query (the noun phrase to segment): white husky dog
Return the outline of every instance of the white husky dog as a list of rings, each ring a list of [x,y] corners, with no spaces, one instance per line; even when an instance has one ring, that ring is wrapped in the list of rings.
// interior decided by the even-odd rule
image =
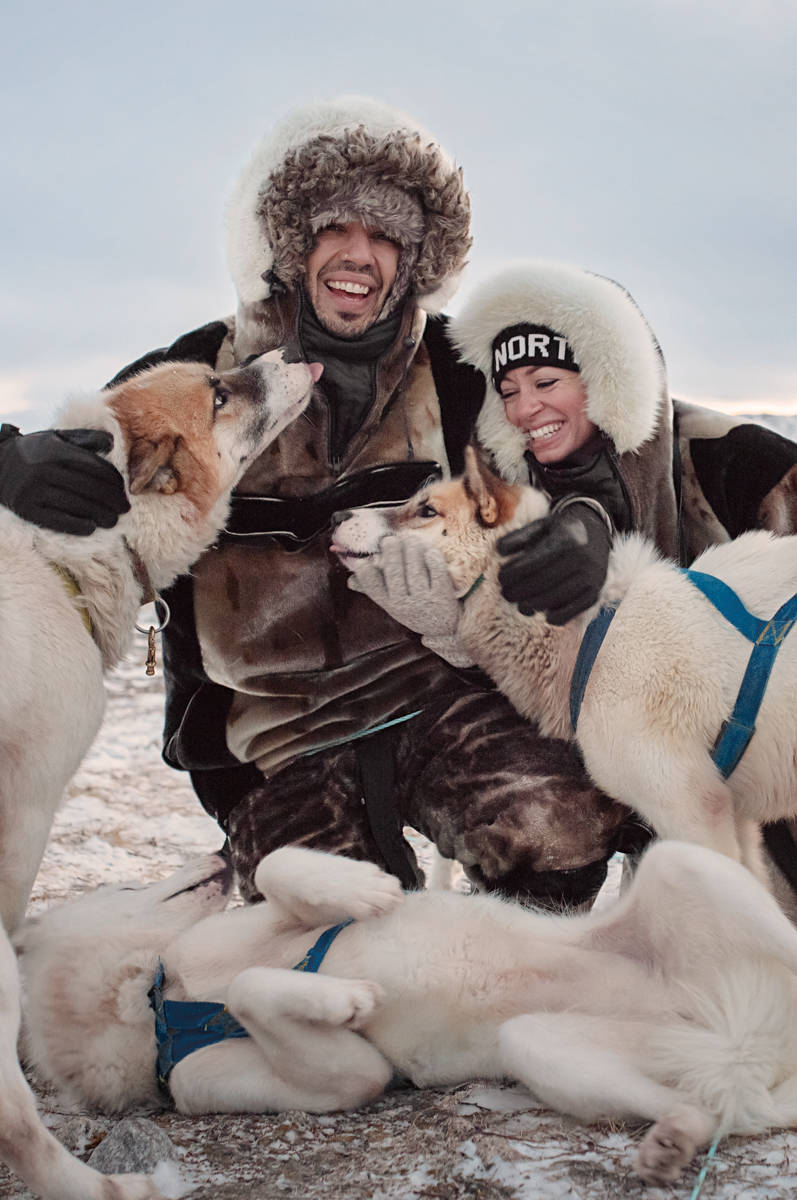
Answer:
[[[724,780],[710,753],[724,720],[730,718],[752,646],[673,563],[661,559],[652,545],[636,534],[616,539],[599,605],[558,628],[539,614],[527,618],[502,597],[497,579],[500,560],[494,545],[503,533],[547,514],[546,496],[532,487],[505,483],[489,471],[468,447],[466,473],[459,479],[432,483],[400,508],[355,510],[338,516],[332,547],[353,571],[377,553],[386,534],[415,537],[441,552],[458,594],[463,597],[458,636],[475,662],[487,671],[521,714],[535,720],[544,736],[572,738],[569,703],[571,680],[585,630],[600,605],[618,608],[588,679],[575,735],[591,777],[606,793],[644,816],[659,836],[697,842],[743,862],[766,882],[759,844],[759,823],[797,815],[797,723],[794,719],[794,697],[797,692],[797,632],[783,638],[756,721],[756,731],[736,770]],[[692,567],[725,581],[753,613],[767,621],[797,590],[797,539],[756,530],[702,552]]]
[[[157,978],[167,1007],[177,1001],[216,1002],[249,1033],[203,1046],[179,1060],[167,1078],[178,1111],[193,1113],[302,1109],[321,1113],[373,1101],[397,1071],[419,1086],[452,1084],[476,1077],[519,1079],[546,1104],[587,1121],[610,1117],[654,1122],[638,1149],[637,1171],[644,1180],[659,1184],[675,1180],[698,1148],[720,1133],[751,1133],[797,1121],[797,933],[764,888],[740,865],[701,847],[661,841],[647,851],[627,892],[609,910],[573,917],[538,914],[494,897],[437,891],[402,895],[397,881],[373,865],[296,847],[280,849],[261,861],[255,880],[267,903],[222,911],[231,873],[220,856],[210,856],[160,883],[137,889],[104,888],[33,918],[19,930],[20,960],[31,999],[26,1011],[26,1049],[41,1075],[85,1102],[115,1112],[133,1104],[157,1102],[155,1021],[148,994]],[[316,975],[293,969],[332,924],[356,918],[336,933]]]
[[[0,1156],[37,1192],[48,1200],[143,1200],[160,1195],[150,1180],[140,1177],[105,1178],[69,1156],[40,1122],[16,1057],[20,996],[15,958],[7,936],[21,920],[63,790],[91,744],[104,712],[103,671],[117,664],[129,648],[140,604],[188,569],[224,526],[232,488],[253,458],[306,406],[321,365],[290,364],[274,351],[238,369],[217,375],[201,364],[169,364],[154,368],[110,389],[71,403],[60,416],[59,427],[105,429],[115,437],[110,459],[124,475],[131,507],[113,529],[99,529],[89,537],[74,537],[34,527],[7,510],[0,510],[0,650],[7,686],[0,691],[0,1119]]]

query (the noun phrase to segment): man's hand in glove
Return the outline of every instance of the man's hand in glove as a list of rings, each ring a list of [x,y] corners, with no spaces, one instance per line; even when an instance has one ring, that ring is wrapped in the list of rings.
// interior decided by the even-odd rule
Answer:
[[[595,603],[605,580],[611,546],[611,535],[608,517],[592,502],[575,499],[545,517],[502,537],[497,544],[498,551],[509,559],[499,570],[499,582],[503,596],[517,605],[523,616],[542,611],[552,625],[562,625]]]
[[[129,507],[122,477],[115,467],[99,455],[109,452],[113,444],[112,435],[103,431],[82,429],[66,430],[49,430],[23,435],[11,425],[0,427],[0,502],[28,521],[56,532],[78,535],[90,535],[97,527],[110,528]]]
[[[350,589],[364,593],[399,623],[421,635],[422,644],[455,666],[464,667],[472,664],[472,660],[460,645],[456,636],[461,610],[442,554],[419,537],[388,535],[380,544],[378,564],[370,559],[355,564],[348,585]]]

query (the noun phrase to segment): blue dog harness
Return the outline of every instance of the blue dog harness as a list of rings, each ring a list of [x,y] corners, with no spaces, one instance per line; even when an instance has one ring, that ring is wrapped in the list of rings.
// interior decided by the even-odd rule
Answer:
[[[712,758],[724,778],[728,778],[740,761],[754,733],[756,718],[778,650],[797,619],[797,593],[784,603],[770,620],[765,621],[750,613],[733,590],[720,579],[698,571],[684,570],[686,576],[718,610],[720,614],[753,644],[752,649],[732,714],[723,722],[712,749]],[[617,608],[602,608],[587,628],[580,647],[571,683],[570,700],[571,727],[575,734],[584,693],[592,668]]]
[[[224,1005],[213,1002],[164,1000],[164,965],[160,960],[153,984],[148,993],[150,1007],[154,1010],[157,1050],[156,1075],[162,1089],[168,1090],[168,1078],[175,1065],[194,1051],[230,1038],[245,1038],[250,1036],[246,1029],[231,1015]],[[331,944],[340,931],[354,920],[350,918],[324,931],[302,960],[292,969],[313,973],[317,972]]]

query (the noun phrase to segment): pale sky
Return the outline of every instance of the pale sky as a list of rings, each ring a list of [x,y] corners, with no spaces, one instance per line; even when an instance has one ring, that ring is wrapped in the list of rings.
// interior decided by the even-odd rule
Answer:
[[[0,78],[4,114],[0,236],[0,416],[31,430],[47,423],[67,392],[96,387],[136,356],[235,308],[223,254],[222,219],[231,184],[265,129],[293,105],[346,93],[372,95],[414,114],[462,164],[472,199],[476,240],[460,300],[487,274],[518,256],[564,260],[614,277],[630,290],[660,338],[673,393],[709,403],[734,401],[741,409],[797,409],[797,4],[792,0],[481,0],[408,0],[386,9],[364,0],[344,4],[141,0],[137,4],[72,0],[62,5],[20,4],[4,15]]]

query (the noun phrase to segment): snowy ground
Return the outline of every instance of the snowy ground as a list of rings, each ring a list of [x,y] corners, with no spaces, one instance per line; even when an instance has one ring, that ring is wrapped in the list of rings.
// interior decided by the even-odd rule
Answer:
[[[618,1197],[691,1198],[697,1180],[700,1161],[677,1189],[644,1189],[631,1173],[640,1131],[606,1125],[586,1127],[540,1108],[522,1087],[475,1083],[459,1087],[426,1091],[396,1090],[368,1109],[345,1115],[315,1116],[293,1113],[270,1116],[186,1118],[170,1113],[146,1113],[171,1139],[192,1200],[277,1200],[281,1198],[364,1200],[614,1200]],[[33,897],[34,909],[102,882],[158,878],[190,856],[220,847],[218,827],[201,811],[185,778],[163,767],[158,753],[163,691],[159,680],[145,677],[142,652],[108,681],[108,713],[99,739],[69,790],[68,802],[59,815]],[[797,1194],[797,1133],[722,1142],[700,1191],[700,1200],[777,1200]],[[38,1092],[46,1122],[69,1147],[84,1156],[110,1132],[113,1120],[67,1109],[56,1096]],[[29,1200],[29,1194],[0,1166],[0,1200]]]

